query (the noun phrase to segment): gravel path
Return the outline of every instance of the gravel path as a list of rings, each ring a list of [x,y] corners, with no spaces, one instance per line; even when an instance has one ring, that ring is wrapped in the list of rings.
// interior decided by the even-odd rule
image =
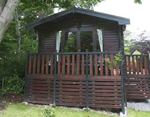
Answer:
[[[127,102],[127,107],[130,108],[135,108],[133,109],[137,110],[150,111],[150,100],[145,100],[147,101],[140,102],[136,101],[137,102],[133,101],[135,102],[131,101],[133,102]]]

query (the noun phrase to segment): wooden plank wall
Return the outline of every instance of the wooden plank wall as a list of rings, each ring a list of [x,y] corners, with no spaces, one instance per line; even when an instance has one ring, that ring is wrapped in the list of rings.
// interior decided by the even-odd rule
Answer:
[[[56,50],[56,34],[54,33],[49,33],[47,34],[43,33],[39,33],[39,39],[38,52],[42,53],[49,52],[55,52]]]
[[[28,102],[40,104],[48,104],[52,103],[53,99],[53,81],[54,77],[51,75],[41,75],[43,74],[39,75],[35,74],[33,75],[27,75],[27,80],[28,78],[27,85],[27,90],[26,88],[27,92],[26,90],[27,94],[26,92],[27,102]]]
[[[88,90],[89,107],[92,108],[113,108],[120,109],[121,107],[121,82],[119,77],[117,77],[114,79],[110,77],[111,78],[106,79],[102,77],[97,78],[93,78],[91,77],[88,81],[89,86],[88,84],[89,89]],[[57,86],[56,96],[57,100],[56,104],[59,105],[63,106],[82,107],[86,107],[86,82],[85,78],[81,75],[77,77],[74,77],[70,76],[70,79],[68,76],[60,77],[57,80]]]
[[[150,79],[148,71],[149,71],[148,68],[149,62],[148,55],[126,55],[126,68],[127,74],[126,72],[125,82],[127,98],[128,100],[133,99],[150,99]]]
[[[106,109],[110,108],[117,109],[121,109],[121,81],[119,76],[113,77],[107,77],[107,78],[101,76],[99,77],[92,78],[91,76],[88,80],[88,84],[89,89],[88,93],[89,105],[90,108],[106,108]],[[86,107],[86,81],[85,77],[81,75],[72,77],[74,76],[71,75],[69,76],[67,75],[61,77],[57,77],[56,84],[56,105],[59,106],[79,107]],[[52,104],[53,100],[53,79],[54,77],[50,75],[46,75],[42,74],[43,75],[31,74],[33,75],[28,75],[28,86],[27,90],[28,90],[27,98],[27,102],[35,103],[40,104]]]
[[[126,84],[125,82],[126,86],[126,92],[127,98],[128,100],[135,99],[139,99],[143,100],[146,99],[150,99],[150,80],[149,76],[141,75],[127,75],[126,78]]]

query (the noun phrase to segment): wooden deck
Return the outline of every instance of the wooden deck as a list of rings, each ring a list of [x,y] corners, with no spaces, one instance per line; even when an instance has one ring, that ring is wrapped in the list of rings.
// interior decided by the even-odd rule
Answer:
[[[114,56],[117,53],[95,53],[95,54],[88,52],[81,52],[77,53],[71,53],[73,54],[68,53],[48,54],[28,54],[27,74],[26,78],[25,99],[27,102],[45,104],[54,104],[63,106],[76,107],[104,108],[122,109],[122,92],[120,73],[119,68],[119,64],[115,69],[116,73],[114,72],[113,61],[109,68],[107,62],[105,62],[105,59],[108,58],[112,61]]]
[[[120,72],[120,68],[119,63],[115,69],[114,68],[113,60],[116,53],[109,53],[79,52],[77,53],[62,53],[40,54],[28,54],[28,58],[26,79],[25,96],[25,100],[32,103],[49,104],[54,104],[64,106],[75,107],[106,108],[121,109],[125,100],[134,99],[150,99],[150,86],[149,67],[148,69],[149,64],[149,60],[147,55],[139,55],[131,56],[127,55],[125,58],[125,63],[126,69],[122,72],[125,72],[124,79],[121,79]],[[109,65],[105,60],[107,58],[111,61]]]
[[[142,100],[146,99],[150,99],[150,84],[149,67],[148,69],[149,65],[149,56],[147,55],[126,55],[126,67],[127,65],[126,69],[127,73],[125,79],[126,92],[127,100],[136,99],[142,99]]]

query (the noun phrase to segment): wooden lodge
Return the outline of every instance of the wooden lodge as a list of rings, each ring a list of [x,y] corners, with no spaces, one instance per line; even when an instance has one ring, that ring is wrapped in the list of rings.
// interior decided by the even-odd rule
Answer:
[[[25,101],[33,103],[46,104],[52,104],[72,107],[102,108],[121,109],[124,111],[124,107],[127,99],[145,99],[149,98],[149,85],[147,85],[150,80],[148,79],[149,69],[149,55],[124,55],[123,31],[125,30],[127,24],[130,24],[130,20],[126,18],[116,16],[97,12],[90,10],[75,8],[76,7],[54,14],[48,17],[32,23],[28,25],[26,25],[26,29],[33,29],[37,31],[39,36],[39,40],[38,53],[28,53],[28,57],[26,69],[25,98],[24,96]],[[120,53],[122,57],[122,61],[121,61],[115,65],[115,57]],[[109,62],[105,61],[109,59]]]

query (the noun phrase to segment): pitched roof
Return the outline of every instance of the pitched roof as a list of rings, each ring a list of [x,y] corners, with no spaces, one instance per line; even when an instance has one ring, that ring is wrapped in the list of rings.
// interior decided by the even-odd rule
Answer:
[[[55,20],[55,19],[71,13],[78,13],[91,16],[99,18],[101,18],[109,20],[118,22],[119,25],[123,25],[130,24],[130,19],[126,18],[113,15],[103,13],[94,11],[92,10],[83,9],[74,7],[73,8],[66,10],[60,12],[47,17],[48,18],[44,18],[40,20],[34,22],[25,26],[26,29],[31,29],[37,26],[47,22]]]

